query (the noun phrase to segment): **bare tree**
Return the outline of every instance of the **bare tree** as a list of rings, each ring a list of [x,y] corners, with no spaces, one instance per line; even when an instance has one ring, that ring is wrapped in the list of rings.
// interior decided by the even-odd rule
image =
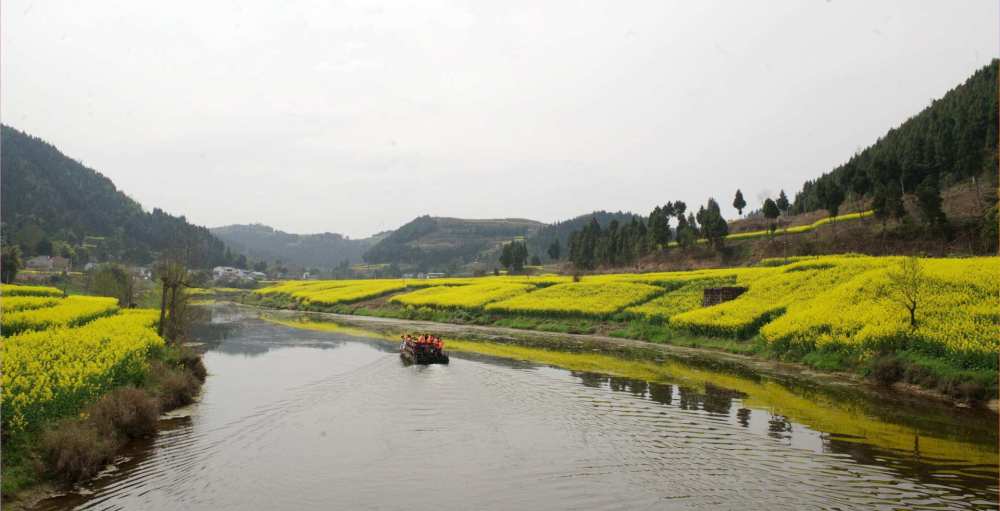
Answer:
[[[171,341],[176,342],[185,336],[190,322],[189,317],[187,288],[192,287],[190,274],[186,266],[178,259],[162,259],[156,268],[162,286],[160,316],[158,334]]]
[[[911,328],[917,328],[916,314],[919,306],[923,303],[928,291],[928,283],[918,258],[911,256],[903,260],[899,267],[888,272],[889,286],[885,293],[885,297],[903,306],[909,312]]]

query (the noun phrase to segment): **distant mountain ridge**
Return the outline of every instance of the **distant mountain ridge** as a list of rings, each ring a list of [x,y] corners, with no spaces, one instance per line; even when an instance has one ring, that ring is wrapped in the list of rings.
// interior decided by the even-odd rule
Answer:
[[[395,230],[368,250],[363,256],[366,263],[393,264],[422,271],[445,271],[453,273],[465,266],[475,263],[492,268],[496,263],[495,259],[489,259],[488,255],[499,246],[516,238],[529,238],[546,225],[534,220],[516,218],[498,219],[464,219],[445,217],[433,217],[427,215],[419,217]]]
[[[389,233],[381,233],[372,237],[354,240],[337,233],[296,234],[284,232],[262,224],[240,224],[211,228],[210,231],[233,248],[253,260],[275,261],[280,260],[287,264],[309,267],[330,268],[346,260],[352,264],[361,262],[363,253],[383,238]]]
[[[558,239],[565,252],[569,234],[595,218],[603,226],[616,219],[621,223],[630,221],[634,214],[625,212],[594,211],[565,221],[548,224],[534,220],[517,218],[495,219],[465,219],[442,217],[421,216],[402,226],[371,247],[363,256],[366,262],[388,264],[424,271],[465,272],[472,270],[490,271],[498,265],[498,258],[502,245],[518,238],[526,242],[531,257],[537,255],[542,261],[550,261],[547,251],[552,242]]]

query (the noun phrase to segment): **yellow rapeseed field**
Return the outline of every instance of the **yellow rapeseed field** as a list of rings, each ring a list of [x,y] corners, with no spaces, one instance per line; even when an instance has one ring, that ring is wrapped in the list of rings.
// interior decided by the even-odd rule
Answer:
[[[672,317],[691,310],[701,307],[704,290],[707,288],[734,285],[737,277],[733,274],[728,276],[697,278],[692,279],[658,297],[644,303],[627,308],[626,311],[645,318],[667,321]]]
[[[0,295],[5,296],[45,296],[60,297],[64,295],[62,291],[54,287],[40,286],[14,285],[10,284],[0,284]]]
[[[494,281],[481,284],[474,284],[459,286],[437,286],[423,289],[393,297],[391,301],[405,305],[416,306],[426,306],[452,308],[477,309],[488,303],[513,297],[535,289],[534,285],[500,282]]]
[[[961,259],[926,259],[921,262],[926,281],[922,299],[918,301],[916,328],[911,327],[907,310],[889,298],[892,292],[888,273],[901,263],[901,258],[880,258],[881,265],[845,280],[835,286],[789,305],[785,313],[761,329],[761,336],[772,343],[788,343],[808,350],[818,348],[846,348],[872,352],[880,350],[916,348],[924,352],[959,360],[967,367],[995,368],[1000,344],[1000,257]]]
[[[53,306],[60,302],[60,298],[45,296],[16,296],[10,296],[0,297],[0,307],[3,313],[10,313],[19,311],[36,309]]]
[[[2,370],[2,425],[5,431],[18,431],[38,425],[45,420],[73,414],[87,403],[115,386],[139,382],[145,374],[148,354],[163,345],[163,341],[152,328],[159,317],[154,310],[126,310],[114,315],[94,320],[79,327],[60,326],[38,331],[26,332],[3,339],[0,343]],[[59,306],[39,311],[52,311]]]
[[[619,311],[625,307],[645,301],[664,292],[664,288],[646,284],[627,282],[585,282],[559,284],[486,305],[485,310],[512,313],[567,315],[605,316]]]
[[[420,307],[426,306],[505,314],[608,317],[620,312],[642,319],[668,322],[674,328],[710,336],[746,338],[758,335],[773,346],[805,352],[816,349],[845,349],[864,356],[886,349],[916,349],[937,356],[946,356],[968,368],[995,368],[1000,334],[1000,258],[921,259],[927,283],[925,296],[917,313],[918,327],[910,328],[907,309],[889,299],[888,275],[904,258],[847,254],[831,256],[808,256],[765,260],[755,267],[635,274],[585,275],[579,283],[566,276],[493,276],[477,278],[413,280],[304,281],[284,283],[257,291],[262,297],[277,293],[305,304],[341,304],[393,293],[392,303]],[[734,300],[706,308],[700,305],[705,287],[742,286],[748,290]]]
[[[74,326],[82,324],[102,316],[113,314],[118,310],[118,303],[116,298],[85,296],[71,296],[50,307],[8,313],[4,313],[0,327],[4,336],[12,335],[29,330],[39,330],[61,326]]]

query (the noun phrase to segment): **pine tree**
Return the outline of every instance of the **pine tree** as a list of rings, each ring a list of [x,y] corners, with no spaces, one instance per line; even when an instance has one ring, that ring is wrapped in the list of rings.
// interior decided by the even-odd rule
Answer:
[[[742,216],[742,212],[744,208],[745,208],[747,204],[740,189],[737,189],[733,203],[733,207],[737,209],[740,216]]]
[[[788,198],[783,189],[782,189],[779,194],[777,201],[775,203],[777,207],[782,214],[787,214],[790,207],[790,204]]]

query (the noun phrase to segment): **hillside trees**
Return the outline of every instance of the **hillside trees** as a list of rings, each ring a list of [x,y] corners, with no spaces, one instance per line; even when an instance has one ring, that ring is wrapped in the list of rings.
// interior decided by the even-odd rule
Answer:
[[[561,255],[561,246],[558,238],[552,241],[547,250],[548,257],[554,261],[559,260]]]
[[[155,254],[179,243],[191,247],[184,261],[194,267],[205,267],[231,263],[224,255],[225,245],[205,228],[189,224],[183,216],[175,217],[155,208],[149,213],[138,203],[117,189],[110,179],[70,158],[48,143],[7,126],[1,126],[0,133],[3,149],[0,153],[0,216],[4,220],[6,241],[12,245],[19,245],[25,254],[62,255],[53,252],[57,241],[75,248],[93,243],[94,255],[103,260],[116,260],[139,264],[150,263]]]
[[[999,61],[993,60],[961,84],[897,127],[890,130],[870,146],[852,156],[849,160],[818,179],[806,182],[796,196],[791,209],[796,214],[822,209],[830,209],[826,194],[831,188],[823,183],[837,182],[853,193],[857,202],[866,194],[881,205],[876,210],[882,219],[897,217],[896,198],[907,194],[924,195],[928,211],[920,210],[925,222],[944,222],[934,209],[931,180],[936,181],[938,190],[963,181],[970,181],[980,190],[979,176],[986,175],[995,184],[998,155],[997,147],[998,111],[997,78]],[[995,202],[980,204],[984,211],[992,207]]]
[[[916,189],[917,203],[920,211],[921,217],[928,226],[937,228],[942,226],[948,221],[942,208],[942,200],[937,180],[935,176],[927,176],[923,181]]]
[[[695,218],[700,226],[702,235],[717,251],[723,248],[725,235],[728,235],[728,225],[725,219],[722,217],[719,205],[715,200],[710,198],[705,206],[701,207]]]

